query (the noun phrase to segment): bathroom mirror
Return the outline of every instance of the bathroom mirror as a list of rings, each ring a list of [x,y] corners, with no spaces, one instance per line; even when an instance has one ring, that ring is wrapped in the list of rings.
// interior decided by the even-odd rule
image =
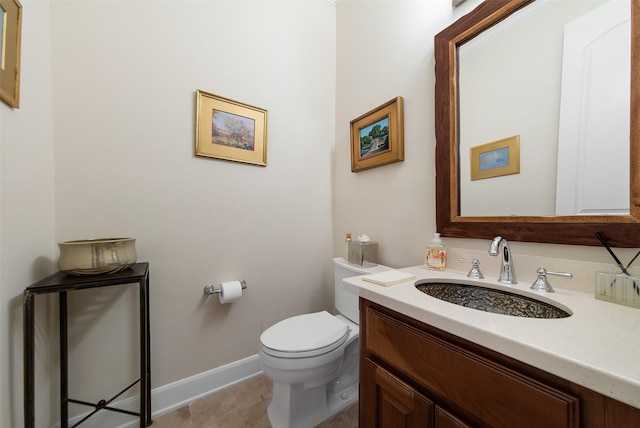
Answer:
[[[628,162],[629,172],[628,196],[629,202],[629,214],[567,215],[476,215],[470,216],[461,214],[460,105],[461,90],[458,79],[460,73],[459,48],[521,9],[533,4],[535,0],[510,0],[500,1],[490,0],[482,3],[475,9],[435,36],[436,84],[436,218],[438,231],[446,237],[489,239],[500,234],[509,240],[580,245],[601,245],[594,234],[601,231],[614,247],[640,247],[640,159],[638,93],[638,63],[640,59],[638,27],[640,0],[631,0],[631,59],[629,156],[620,161]],[[510,199],[510,192],[502,193],[496,185],[494,190],[505,203]]]

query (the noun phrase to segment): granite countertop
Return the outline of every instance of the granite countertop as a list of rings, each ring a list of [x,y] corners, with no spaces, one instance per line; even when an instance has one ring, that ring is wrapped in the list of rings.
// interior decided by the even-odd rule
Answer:
[[[551,373],[632,406],[640,409],[640,309],[628,307],[595,299],[594,295],[561,289],[562,279],[549,278],[556,293],[540,293],[529,289],[529,282],[520,282],[513,286],[506,286],[497,282],[497,278],[488,276],[484,279],[474,281],[479,285],[508,290],[542,299],[569,308],[572,313],[571,317],[556,319],[523,318],[485,312],[456,305],[429,296],[416,289],[414,285],[417,280],[438,278],[471,281],[464,272],[448,270],[443,272],[431,271],[422,266],[397,269],[415,275],[416,279],[387,287],[374,284],[363,280],[363,275],[344,279],[345,286],[362,297],[413,318]]]

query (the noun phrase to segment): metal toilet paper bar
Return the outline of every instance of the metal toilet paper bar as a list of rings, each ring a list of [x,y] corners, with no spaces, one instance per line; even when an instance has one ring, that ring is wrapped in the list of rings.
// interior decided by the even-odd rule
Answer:
[[[208,295],[221,293],[221,289],[219,288],[215,288],[214,284],[209,284],[204,287],[204,294]],[[248,287],[245,280],[239,280],[242,290],[244,290]]]

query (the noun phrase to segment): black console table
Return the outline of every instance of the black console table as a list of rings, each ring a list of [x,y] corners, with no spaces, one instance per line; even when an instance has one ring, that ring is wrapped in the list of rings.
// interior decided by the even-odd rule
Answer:
[[[71,276],[59,271],[31,285],[24,290],[23,300],[24,344],[24,428],[35,428],[34,390],[35,386],[34,361],[34,297],[39,294],[58,293],[59,297],[60,359],[60,386],[61,428],[68,428],[68,403],[75,403],[94,407],[93,411],[73,426],[79,425],[100,410],[108,410],[138,416],[140,420],[140,427],[144,428],[152,423],[151,414],[150,348],[149,303],[149,280],[148,263],[137,263],[130,268],[117,273],[86,276]],[[68,384],[67,291],[137,283],[139,284],[140,326],[140,378],[127,387],[116,396],[108,400],[101,400],[96,404],[68,398]],[[111,407],[110,403],[123,393],[139,383],[140,385],[140,413]]]

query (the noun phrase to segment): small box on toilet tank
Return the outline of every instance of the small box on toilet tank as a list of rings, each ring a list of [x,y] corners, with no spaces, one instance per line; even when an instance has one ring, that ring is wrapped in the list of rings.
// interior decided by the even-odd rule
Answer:
[[[369,241],[365,242],[353,241],[348,243],[348,262],[357,266],[368,267],[376,266],[378,263],[378,243]]]

